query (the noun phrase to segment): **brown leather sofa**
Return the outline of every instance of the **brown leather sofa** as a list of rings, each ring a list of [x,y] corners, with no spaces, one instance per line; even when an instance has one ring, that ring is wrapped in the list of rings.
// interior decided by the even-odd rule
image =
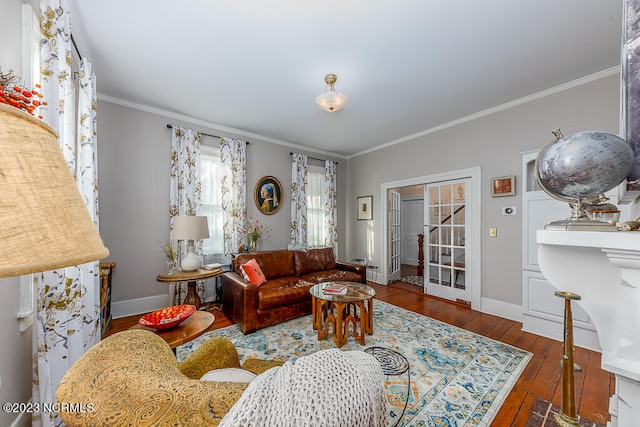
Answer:
[[[316,249],[288,250],[279,250],[240,254],[235,257],[231,271],[222,275],[223,310],[235,323],[239,324],[244,334],[253,332],[261,328],[311,313],[311,298],[309,290],[314,284],[330,281],[347,281],[366,283],[366,266],[336,261],[332,248],[318,248]],[[267,281],[257,286],[243,279],[239,266],[255,258]]]

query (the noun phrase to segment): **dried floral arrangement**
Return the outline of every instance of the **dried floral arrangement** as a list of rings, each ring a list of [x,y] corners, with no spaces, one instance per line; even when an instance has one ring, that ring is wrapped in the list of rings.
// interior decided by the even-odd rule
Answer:
[[[20,109],[27,112],[32,115],[42,119],[42,115],[37,115],[38,108],[47,105],[47,101],[42,101],[43,96],[38,90],[42,87],[37,83],[34,89],[25,89],[21,79],[11,70],[5,73],[0,67],[0,103],[6,104]]]

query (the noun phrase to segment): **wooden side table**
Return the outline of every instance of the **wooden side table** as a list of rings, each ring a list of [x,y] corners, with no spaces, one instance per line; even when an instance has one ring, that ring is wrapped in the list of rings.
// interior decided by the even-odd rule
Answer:
[[[196,306],[197,310],[201,305],[201,300],[197,293],[196,288],[197,281],[217,277],[222,274],[222,267],[210,270],[206,269],[200,269],[193,271],[178,271],[172,274],[165,272],[158,274],[156,280],[165,283],[176,283],[187,282],[187,294],[182,304],[190,304]]]
[[[172,349],[198,337],[208,330],[210,326],[214,323],[215,317],[212,313],[197,310],[186,320],[176,327],[168,329],[156,329],[136,324],[129,329],[142,329],[154,332],[166,341]]]
[[[333,339],[338,347],[342,347],[348,339],[349,333],[349,323],[352,327],[354,339],[364,346],[365,334],[373,335],[373,299],[376,290],[366,285],[353,282],[325,282],[313,286],[310,290],[312,298],[312,310],[313,328],[318,331],[318,340],[322,340],[328,337],[330,325],[333,333]],[[324,294],[322,289],[335,283],[343,283],[348,285],[347,293],[343,295]]]

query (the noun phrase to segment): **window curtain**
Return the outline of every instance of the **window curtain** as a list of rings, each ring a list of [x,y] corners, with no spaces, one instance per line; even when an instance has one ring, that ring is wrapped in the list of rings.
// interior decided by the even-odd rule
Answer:
[[[66,0],[42,0],[40,4],[41,39],[40,43],[42,92],[49,105],[40,112],[44,120],[56,130],[59,136],[58,141],[68,165],[75,177],[89,212],[98,228],[97,144],[96,133],[96,100],[95,77],[88,62],[83,58],[81,62],[79,90],[78,115],[75,111],[71,64],[70,16]],[[88,349],[100,340],[99,295],[99,262],[94,262],[34,275],[36,286],[34,300],[36,316],[33,328],[33,375],[32,400],[34,404],[53,403],[59,382],[70,366]],[[34,412],[32,419],[32,426],[58,426],[63,424],[56,413]]]
[[[337,215],[337,163],[326,159],[325,164],[324,201],[325,199],[324,214],[325,245],[333,248],[336,259],[338,256],[338,238]]]
[[[246,237],[244,233],[244,221],[246,214],[246,142],[240,140],[222,137],[220,149],[221,162],[223,171],[222,186],[222,204],[224,245],[223,264],[231,265],[232,254],[237,252],[240,246],[246,243]]]
[[[291,201],[291,229],[290,244],[307,244],[307,199],[306,195],[307,179],[307,156],[302,154],[292,153],[292,178]]]
[[[199,162],[200,152],[201,134],[193,130],[179,127],[173,125],[170,173],[170,203],[169,210],[170,216],[169,221],[170,239],[173,240],[172,235],[174,217],[187,215],[196,216],[199,210],[201,190]],[[173,303],[179,305],[186,295],[186,290],[181,283],[174,288]],[[183,255],[187,250],[187,241],[180,241],[177,260],[179,266]],[[198,281],[196,289],[199,296],[204,301],[204,281]],[[194,240],[195,251],[198,256],[202,257],[202,240]]]

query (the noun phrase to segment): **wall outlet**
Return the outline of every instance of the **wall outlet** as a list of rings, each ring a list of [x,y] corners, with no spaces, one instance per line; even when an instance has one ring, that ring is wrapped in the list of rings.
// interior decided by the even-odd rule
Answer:
[[[517,208],[514,206],[509,206],[505,207],[502,207],[501,210],[502,215],[516,215],[517,213]]]

